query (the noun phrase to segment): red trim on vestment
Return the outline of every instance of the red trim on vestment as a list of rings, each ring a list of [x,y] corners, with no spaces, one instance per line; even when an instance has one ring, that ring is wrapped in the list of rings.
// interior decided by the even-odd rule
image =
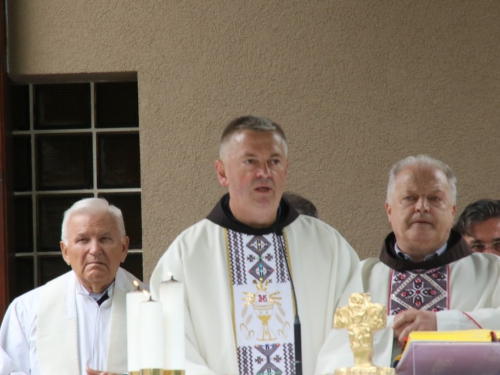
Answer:
[[[476,324],[479,328],[480,329],[484,328],[474,319],[468,314],[465,312],[462,313],[465,315]]]
[[[392,283],[394,271],[395,270],[391,269],[389,283],[389,291],[387,305],[387,315],[390,315],[390,309],[392,294]]]
[[[451,290],[450,288],[451,270],[449,264],[445,267],[447,267],[447,292],[447,310],[450,310]]]

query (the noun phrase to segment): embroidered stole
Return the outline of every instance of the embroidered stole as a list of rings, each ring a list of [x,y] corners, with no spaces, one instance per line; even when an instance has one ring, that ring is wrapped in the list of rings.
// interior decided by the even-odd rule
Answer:
[[[295,375],[294,334],[293,326],[294,318],[294,307],[290,281],[283,252],[287,250],[287,256],[289,260],[288,249],[282,249],[277,235],[273,233],[259,236],[245,234],[227,229],[226,233],[227,237],[228,262],[233,302],[233,321],[237,351],[239,374],[246,375],[274,374]],[[280,239],[285,243],[285,236]]]
[[[391,271],[389,300],[388,307],[388,315],[395,315],[402,311],[412,308],[421,310],[438,311],[449,310],[449,264],[441,267],[428,270],[416,270],[399,272],[394,270]]]
[[[55,375],[80,374],[80,362],[78,346],[78,333],[76,301],[76,277],[70,272],[46,284],[41,297],[37,320],[37,352],[40,374]],[[111,321],[107,363],[107,371],[124,374],[127,370],[127,351],[122,348],[127,343],[126,330],[126,312],[125,293],[115,284],[112,300]]]

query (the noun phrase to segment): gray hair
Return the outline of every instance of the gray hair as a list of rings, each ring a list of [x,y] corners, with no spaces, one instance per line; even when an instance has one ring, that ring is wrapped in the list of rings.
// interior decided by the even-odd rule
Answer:
[[[70,218],[77,214],[93,215],[107,213],[111,214],[115,219],[120,235],[120,239],[123,240],[126,234],[124,222],[122,213],[120,209],[113,205],[110,205],[104,198],[87,198],[78,201],[71,206],[64,214],[62,225],[61,239],[66,246],[68,243],[67,233],[68,231],[67,227]]]
[[[286,157],[288,150],[286,135],[280,125],[268,118],[249,115],[247,116],[239,117],[231,121],[225,128],[221,136],[219,150],[219,157],[222,158],[222,148],[231,137],[233,134],[247,130],[261,132],[270,131],[275,132],[280,135],[283,140],[285,153]]]
[[[470,229],[475,225],[491,219],[500,219],[500,200],[482,199],[468,205],[464,210],[458,219],[454,227],[454,229],[461,233],[461,234],[470,236]]]
[[[389,180],[387,190],[386,202],[390,202],[395,188],[395,180],[400,171],[405,168],[411,166],[429,166],[442,172],[446,177],[450,190],[452,203],[456,205],[457,190],[456,183],[457,185],[457,180],[452,170],[448,165],[441,161],[433,158],[427,155],[418,155],[416,156],[410,156],[395,163],[392,167],[389,173]]]

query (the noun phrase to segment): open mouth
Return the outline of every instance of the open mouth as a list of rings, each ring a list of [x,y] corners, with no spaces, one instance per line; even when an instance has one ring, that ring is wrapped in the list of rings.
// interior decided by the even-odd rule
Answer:
[[[267,187],[258,187],[254,190],[261,192],[267,192],[271,191],[271,188]]]

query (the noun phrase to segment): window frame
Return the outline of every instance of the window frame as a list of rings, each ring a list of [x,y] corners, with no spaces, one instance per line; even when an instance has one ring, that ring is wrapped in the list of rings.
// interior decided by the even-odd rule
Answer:
[[[97,85],[109,83],[120,83],[124,82],[137,84],[137,73],[101,73],[92,75],[82,74],[65,75],[64,77],[49,75],[41,77],[25,76],[11,84],[11,90],[13,85],[24,85],[28,87],[30,107],[30,124],[29,129],[10,129],[11,137],[22,136],[28,136],[31,140],[30,144],[31,150],[32,185],[30,191],[14,191],[14,185],[11,190],[12,200],[11,210],[15,215],[15,204],[14,199],[20,197],[29,197],[32,202],[34,210],[32,213],[33,225],[31,229],[33,233],[33,248],[28,252],[17,253],[14,242],[11,247],[12,254],[11,269],[18,268],[17,261],[22,258],[33,260],[34,288],[45,285],[39,267],[42,258],[60,256],[59,247],[49,250],[41,250],[38,245],[39,235],[38,236],[39,226],[36,207],[40,208],[39,199],[44,199],[55,196],[87,195],[97,197],[103,195],[142,194],[142,189],[139,181],[139,186],[123,187],[107,187],[99,186],[98,179],[99,161],[98,156],[99,140],[100,136],[113,135],[129,135],[134,134],[140,137],[140,129],[139,124],[133,126],[115,127],[97,126],[95,114]],[[91,138],[92,162],[92,186],[76,188],[56,188],[40,189],[34,176],[33,168],[36,168],[38,156],[36,152],[37,146],[37,137],[56,136],[79,136],[87,135]],[[85,84],[89,86],[90,103],[89,110],[93,113],[88,128],[36,128],[34,116],[36,109],[34,105],[37,85],[68,84]],[[10,279],[10,298],[9,302],[19,294],[16,283],[16,279]],[[135,247],[128,250],[129,255],[136,254],[143,254],[143,246]],[[11,231],[11,237],[15,238],[14,223],[7,228]],[[13,156],[7,160],[9,167],[12,167]],[[16,277],[15,272],[8,277]],[[109,203],[114,203],[112,199],[108,198]],[[143,277],[134,273],[137,278]]]

